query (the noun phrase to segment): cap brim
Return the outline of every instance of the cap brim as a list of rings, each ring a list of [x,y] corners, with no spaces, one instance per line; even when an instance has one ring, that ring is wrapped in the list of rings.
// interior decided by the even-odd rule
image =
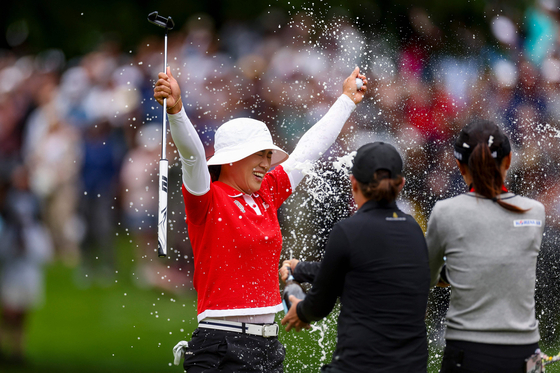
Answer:
[[[265,147],[261,144],[257,143],[252,145],[248,144],[240,149],[234,149],[215,153],[211,158],[207,160],[207,166],[216,165],[221,165],[236,162],[245,158],[257,152],[269,149],[273,150],[271,163],[271,167],[275,166],[285,161],[290,156],[285,151],[275,145],[269,144]]]

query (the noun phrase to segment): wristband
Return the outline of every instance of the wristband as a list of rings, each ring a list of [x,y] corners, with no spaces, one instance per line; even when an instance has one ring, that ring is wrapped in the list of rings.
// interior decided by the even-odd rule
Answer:
[[[179,98],[175,104],[171,107],[166,110],[169,115],[169,110],[171,110],[176,106],[177,106],[178,103],[181,102],[181,97],[179,97]]]

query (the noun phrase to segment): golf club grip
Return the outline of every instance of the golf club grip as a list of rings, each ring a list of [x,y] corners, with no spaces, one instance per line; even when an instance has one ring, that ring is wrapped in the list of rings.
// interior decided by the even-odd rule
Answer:
[[[158,212],[158,256],[163,257],[167,256],[167,222],[168,182],[168,160],[164,159],[160,159],[159,166],[159,189]]]

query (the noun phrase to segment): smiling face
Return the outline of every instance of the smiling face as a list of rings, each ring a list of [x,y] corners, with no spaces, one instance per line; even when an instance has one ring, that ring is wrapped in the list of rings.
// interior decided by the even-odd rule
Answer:
[[[219,180],[220,181],[228,185],[241,192],[249,195],[256,192],[260,189],[265,174],[270,169],[272,156],[272,150],[268,149],[253,154],[236,162],[222,165]]]

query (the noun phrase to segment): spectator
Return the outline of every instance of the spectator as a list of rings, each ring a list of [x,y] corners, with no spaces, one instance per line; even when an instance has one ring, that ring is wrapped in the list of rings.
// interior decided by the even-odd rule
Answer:
[[[4,363],[21,365],[25,362],[25,352],[26,326],[29,314],[33,308],[41,304],[44,296],[44,281],[43,267],[51,259],[53,252],[52,242],[48,231],[40,218],[40,211],[39,200],[30,192],[28,174],[24,166],[18,166],[13,170],[11,186],[7,194],[2,214],[3,223],[0,232],[0,302],[1,315],[0,320],[0,368]]]
[[[103,286],[112,285],[115,274],[115,252],[114,241],[117,218],[115,208],[118,183],[118,175],[120,170],[122,157],[120,151],[119,139],[107,120],[101,120],[87,128],[82,143],[83,162],[81,166],[81,178],[83,193],[80,199],[80,211],[83,218],[85,231],[81,247],[81,262],[77,280],[79,286],[89,286],[92,280]]]
[[[53,79],[48,79],[39,89],[39,105],[35,112],[31,115],[23,148],[25,152],[22,154],[29,170],[30,188],[42,201],[42,216],[51,233],[57,257],[70,266],[76,266],[79,261],[79,244],[80,238],[77,213],[78,201],[78,194],[79,162],[81,158],[80,147],[80,134],[76,129],[67,123],[61,115],[56,102],[58,87]]]

